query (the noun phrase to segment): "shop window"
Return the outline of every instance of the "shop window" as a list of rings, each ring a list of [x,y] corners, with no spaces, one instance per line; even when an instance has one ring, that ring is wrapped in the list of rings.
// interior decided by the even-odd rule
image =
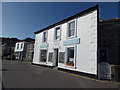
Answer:
[[[46,62],[47,58],[47,50],[41,50],[40,57],[40,62]]]
[[[67,58],[66,65],[70,66],[74,66],[75,55],[74,54],[75,50],[74,52],[74,47],[70,47],[68,48],[67,49]]]

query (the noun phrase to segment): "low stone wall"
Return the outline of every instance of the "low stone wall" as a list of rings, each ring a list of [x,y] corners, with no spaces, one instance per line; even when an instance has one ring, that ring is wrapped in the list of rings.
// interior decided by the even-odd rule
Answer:
[[[120,82],[120,65],[110,65],[111,69],[111,79],[112,81],[116,81]]]

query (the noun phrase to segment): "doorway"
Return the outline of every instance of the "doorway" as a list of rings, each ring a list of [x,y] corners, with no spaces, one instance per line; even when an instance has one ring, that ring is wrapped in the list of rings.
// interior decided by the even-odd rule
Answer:
[[[55,67],[59,66],[58,65],[58,57],[59,51],[57,47],[55,50],[54,48],[54,59]]]
[[[107,59],[107,49],[104,49],[100,50],[100,62],[108,62]]]

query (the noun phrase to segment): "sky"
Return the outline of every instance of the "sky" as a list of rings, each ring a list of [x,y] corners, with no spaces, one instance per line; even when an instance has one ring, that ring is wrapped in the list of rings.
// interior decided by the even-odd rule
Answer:
[[[110,19],[117,18],[118,16],[118,3],[116,2],[2,2],[2,37],[6,37],[22,39],[27,38],[25,37],[35,38],[35,36],[34,32],[35,32],[41,29],[53,24],[66,18],[80,12],[89,8],[95,5],[95,4],[99,4],[100,8],[99,7],[100,14],[100,18],[107,20]]]

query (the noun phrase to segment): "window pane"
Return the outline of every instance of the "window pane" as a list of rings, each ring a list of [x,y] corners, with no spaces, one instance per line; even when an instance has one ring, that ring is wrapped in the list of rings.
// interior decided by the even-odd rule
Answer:
[[[17,50],[19,48],[19,44],[17,44]]]
[[[60,39],[60,36],[56,36],[56,39]]]
[[[60,35],[60,30],[57,30],[57,36]]]
[[[24,44],[21,44],[21,50],[23,45]]]
[[[75,30],[71,30],[73,31],[70,31],[70,36],[74,36]]]
[[[69,24],[69,29],[71,30],[75,28],[75,21],[71,22]]]
[[[72,29],[76,28],[75,27],[75,22],[76,21],[72,22]]]
[[[45,62],[46,62],[47,58],[47,50],[41,50],[41,53],[40,58],[41,56],[40,61]]]
[[[46,42],[46,38],[44,36],[44,42]]]

